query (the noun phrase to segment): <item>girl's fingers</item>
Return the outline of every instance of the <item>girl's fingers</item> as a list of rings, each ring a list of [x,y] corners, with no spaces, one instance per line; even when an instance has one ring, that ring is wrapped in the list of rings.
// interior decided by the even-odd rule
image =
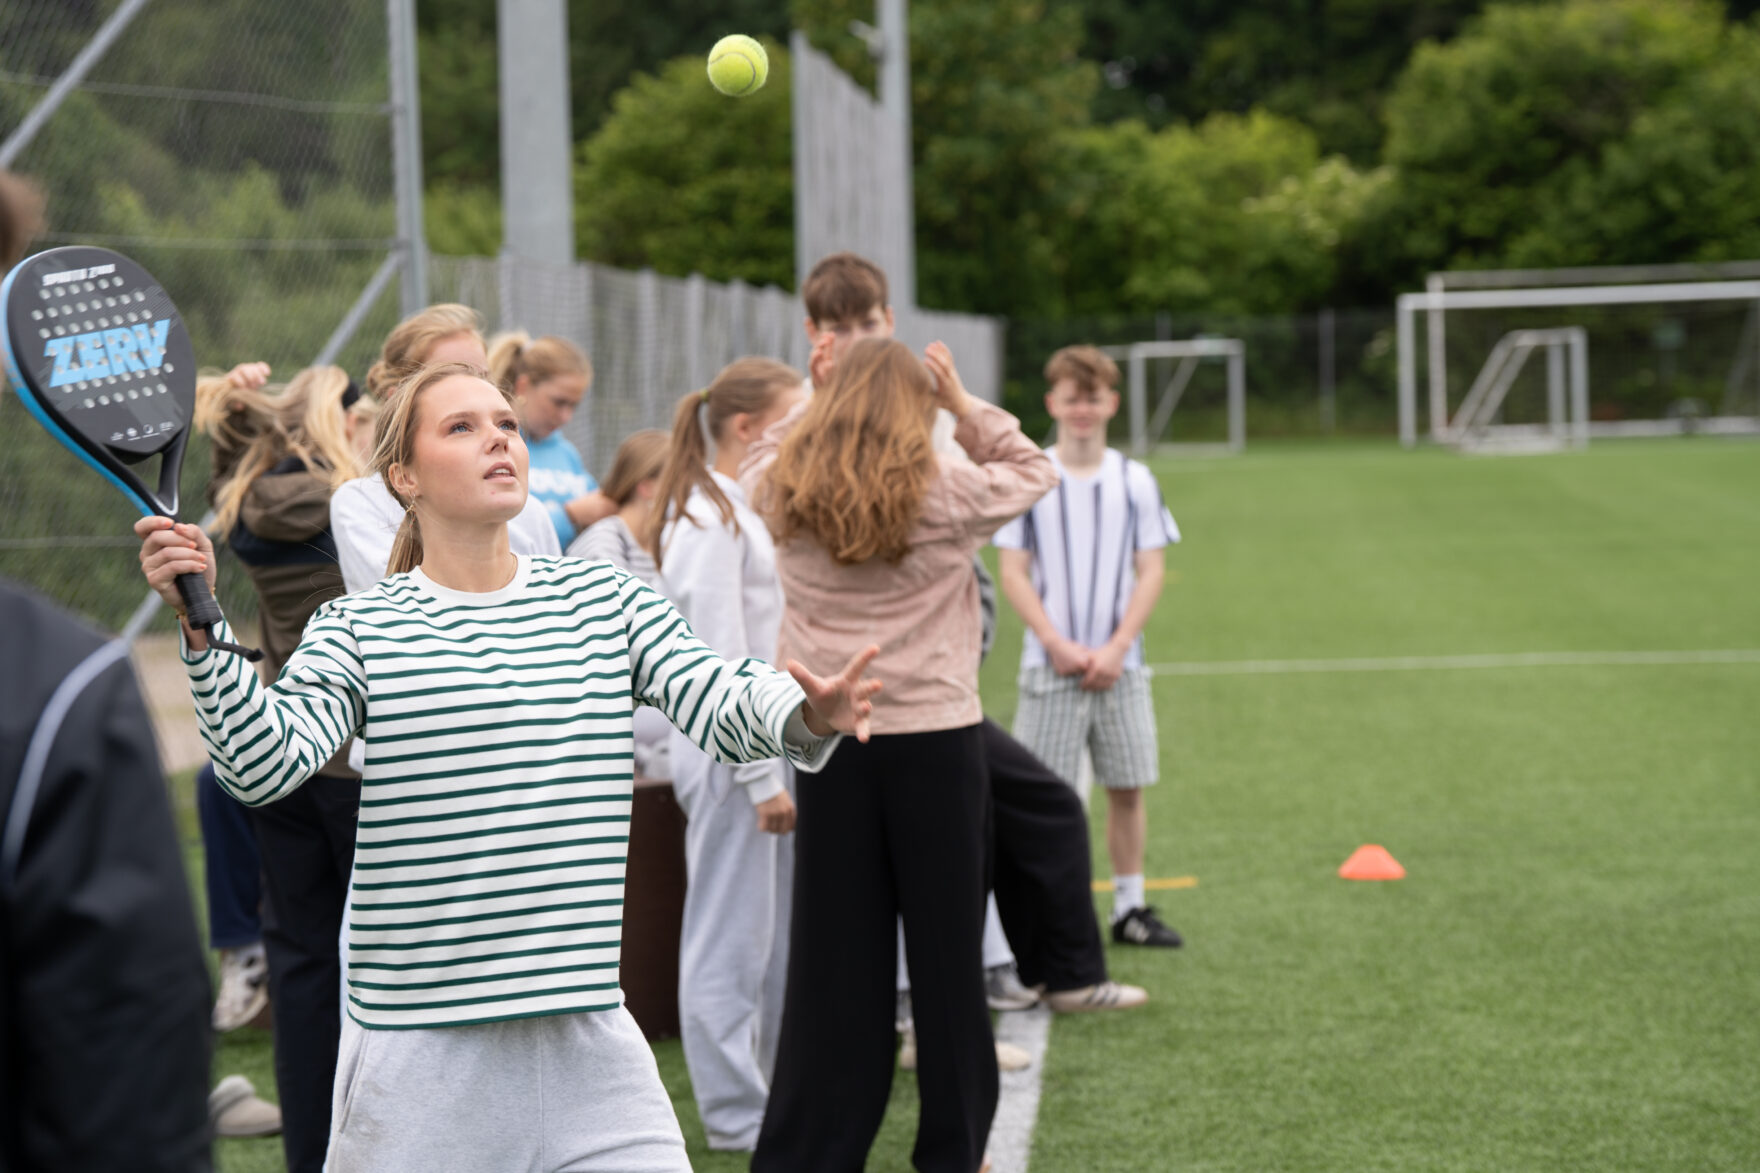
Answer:
[[[853,657],[847,666],[843,675],[845,679],[853,683],[858,680],[865,669],[878,656],[879,646],[871,644]]]

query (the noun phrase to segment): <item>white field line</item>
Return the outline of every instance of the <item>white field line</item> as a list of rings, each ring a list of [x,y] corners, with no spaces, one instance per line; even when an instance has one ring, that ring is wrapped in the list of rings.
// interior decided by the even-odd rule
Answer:
[[[1217,676],[1503,669],[1547,667],[1659,666],[1738,664],[1760,664],[1760,649],[1709,649],[1676,651],[1545,652],[1365,658],[1297,659],[1159,663],[1149,666],[1157,676]]]
[[[1027,1173],[1033,1134],[1040,1100],[1042,1072],[1045,1059],[1052,1012],[1042,1005],[1031,1010],[1002,1012],[998,1021],[995,1038],[1023,1048],[1032,1056],[1032,1064],[1022,1071],[1000,1073],[1000,1093],[991,1131],[988,1150],[994,1173]]]

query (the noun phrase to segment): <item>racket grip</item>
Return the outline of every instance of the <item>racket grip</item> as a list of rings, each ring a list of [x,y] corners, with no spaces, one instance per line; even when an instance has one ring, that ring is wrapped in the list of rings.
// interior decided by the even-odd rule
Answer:
[[[187,621],[190,627],[207,631],[210,645],[217,649],[237,654],[251,662],[261,661],[263,654],[260,650],[248,648],[215,638],[213,630],[223,617],[219,607],[210,590],[205,577],[197,572],[177,576],[175,580],[179,593],[185,604]]]

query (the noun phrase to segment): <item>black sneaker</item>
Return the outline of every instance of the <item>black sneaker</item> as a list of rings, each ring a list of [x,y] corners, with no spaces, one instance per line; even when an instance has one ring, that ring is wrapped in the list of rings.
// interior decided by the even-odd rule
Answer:
[[[1112,938],[1115,943],[1168,948],[1178,948],[1184,943],[1178,932],[1161,921],[1152,907],[1139,907],[1129,911],[1125,916],[1112,923]]]

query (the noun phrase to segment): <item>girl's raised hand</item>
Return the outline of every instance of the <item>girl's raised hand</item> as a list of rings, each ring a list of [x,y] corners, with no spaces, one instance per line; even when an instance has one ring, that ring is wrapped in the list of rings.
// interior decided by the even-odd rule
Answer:
[[[964,387],[948,347],[943,342],[937,341],[930,344],[925,353],[925,364],[932,375],[936,400],[939,406],[947,410],[957,418],[962,419],[971,411],[974,401]]]
[[[836,338],[830,329],[820,330],[814,340],[809,360],[809,375],[815,391],[823,390],[827,387],[835,370],[836,364],[835,348]]]
[[[267,383],[271,373],[270,365],[265,362],[248,362],[238,364],[225,377],[234,386],[241,389],[250,390],[261,388]]]
[[[852,658],[841,672],[831,677],[819,678],[797,661],[790,660],[785,667],[807,695],[801,714],[810,731],[821,738],[834,732],[853,733],[863,744],[869,740],[869,716],[873,708],[869,699],[882,688],[881,682],[864,678],[862,674],[879,652],[878,646],[872,644]]]
[[[140,518],[133,527],[136,535],[143,539],[139,560],[148,584],[171,607],[181,615],[186,606],[175,584],[176,577],[188,573],[204,574],[211,593],[217,580],[213,546],[207,534],[197,525],[173,522],[162,515]]]

